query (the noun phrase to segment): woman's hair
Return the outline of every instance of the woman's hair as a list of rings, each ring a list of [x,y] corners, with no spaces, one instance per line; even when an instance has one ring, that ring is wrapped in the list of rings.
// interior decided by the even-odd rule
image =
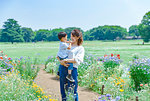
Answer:
[[[83,41],[83,39],[82,32],[80,30],[76,29],[74,29],[74,31],[73,29],[71,33],[74,38],[75,36],[79,38],[77,42],[78,47],[79,46],[82,45]]]

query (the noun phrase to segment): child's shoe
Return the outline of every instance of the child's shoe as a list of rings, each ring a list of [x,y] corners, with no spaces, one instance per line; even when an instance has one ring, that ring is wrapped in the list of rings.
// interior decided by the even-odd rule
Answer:
[[[65,77],[71,82],[75,82],[75,81],[72,76],[73,75],[69,74]]]

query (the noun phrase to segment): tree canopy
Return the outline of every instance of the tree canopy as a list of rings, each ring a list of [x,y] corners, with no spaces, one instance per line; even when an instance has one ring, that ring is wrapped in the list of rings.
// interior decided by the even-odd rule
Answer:
[[[21,29],[21,27],[17,22],[17,21],[13,19],[9,19],[5,22],[4,23],[3,28],[1,32],[1,41],[6,42],[13,42],[11,43],[16,42],[24,42],[24,40],[22,36],[23,36]]]
[[[150,11],[148,12],[144,15],[142,20],[138,27],[140,34],[143,39],[144,42],[149,42],[150,40]]]
[[[84,32],[81,28],[77,27],[70,27],[63,29],[64,28],[46,29],[41,29],[34,31],[30,28],[20,26],[17,21],[13,19],[9,19],[6,21],[5,21],[2,29],[0,29],[0,41],[3,42],[25,42],[42,41],[59,41],[58,37],[58,33],[63,31],[67,33],[68,37],[69,38],[70,38],[70,34],[72,30],[77,29],[82,30],[80,31],[84,34],[83,35],[84,40],[113,40],[123,39],[127,36],[132,36],[137,38],[140,36],[143,38],[144,42],[148,42],[150,39],[150,12],[149,12],[144,15],[142,20],[140,24],[138,25],[134,25],[130,26],[129,30],[127,33],[127,29],[117,25],[107,25],[95,27],[91,29]]]

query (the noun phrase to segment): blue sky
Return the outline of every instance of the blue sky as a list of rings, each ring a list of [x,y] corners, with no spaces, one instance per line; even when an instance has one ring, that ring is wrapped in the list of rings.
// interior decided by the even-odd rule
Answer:
[[[5,21],[9,18],[13,18],[18,21],[19,24],[23,27],[29,27],[33,29],[33,30],[44,29],[48,29],[72,27],[79,27],[83,29],[85,31],[90,29],[94,27],[105,25],[119,25],[123,27],[128,28],[132,25],[135,25],[140,23],[142,19],[142,18],[146,12],[150,11],[150,0],[0,0],[0,27],[1,29]]]

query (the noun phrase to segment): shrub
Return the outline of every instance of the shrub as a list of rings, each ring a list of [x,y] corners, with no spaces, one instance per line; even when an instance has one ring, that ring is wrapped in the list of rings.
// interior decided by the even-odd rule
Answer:
[[[130,74],[132,81],[133,85],[134,83],[135,89],[136,91],[141,90],[140,84],[145,84],[150,83],[150,59],[146,58],[142,58],[144,59],[134,59],[134,61],[130,64],[130,68],[129,72],[130,70]]]

